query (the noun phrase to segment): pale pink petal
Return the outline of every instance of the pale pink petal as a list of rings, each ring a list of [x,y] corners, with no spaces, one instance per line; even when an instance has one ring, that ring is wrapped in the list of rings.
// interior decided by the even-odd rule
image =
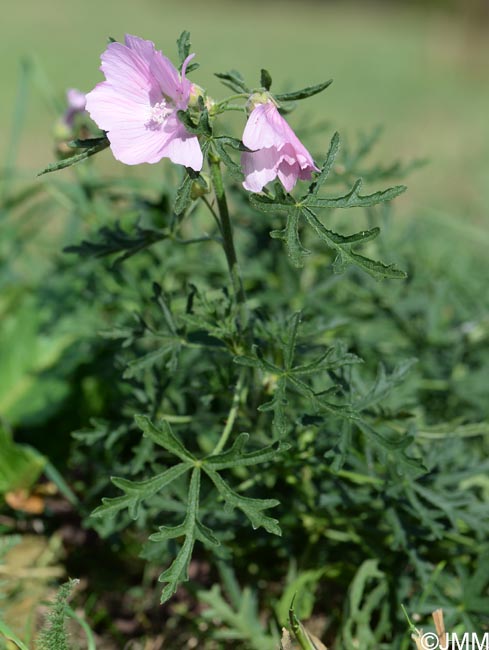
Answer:
[[[139,55],[140,58],[145,61],[150,62],[153,57],[155,53],[155,47],[153,42],[148,40],[143,39],[134,35],[126,34],[125,37],[125,45]]]
[[[192,84],[186,77],[186,70],[190,62],[195,56],[194,52],[188,56],[184,61],[182,65],[181,78],[181,97],[180,102],[188,105],[189,97],[191,92]]]
[[[270,103],[266,104],[259,104],[254,108],[249,117],[243,133],[242,140],[246,147],[252,150],[257,150],[274,146],[279,146],[284,143],[285,139],[282,134],[277,132],[269,118],[269,114],[271,109],[275,108],[273,104]]]
[[[189,134],[182,125],[173,130],[170,140],[165,145],[163,149],[163,155],[169,158],[172,162],[189,167],[196,171],[201,171],[203,164],[203,156],[198,139],[195,135]]]
[[[102,56],[102,68],[107,80],[99,84],[87,95],[87,110],[100,128],[106,131],[115,158],[126,164],[155,163],[165,157],[198,171],[202,168],[203,158],[198,139],[195,135],[188,133],[178,119],[176,113],[179,108],[187,108],[191,84],[185,78],[181,80],[177,70],[170,61],[159,52],[155,51],[153,43],[131,35],[126,35],[125,44],[111,43]],[[189,60],[191,56],[184,61],[183,76]]]
[[[290,164],[287,160],[282,160],[278,166],[277,175],[280,181],[284,187],[287,192],[291,191],[295,185],[299,176],[300,167],[297,162]]]
[[[124,124],[128,120],[133,121],[137,121],[143,125],[147,122],[150,109],[149,103],[142,103],[134,100],[124,95],[120,95],[117,89],[107,82],[101,82],[90,92],[86,96],[86,109],[99,128],[108,131],[120,124]]]
[[[151,74],[158,84],[163,94],[167,97],[171,99],[176,103],[181,100],[182,92],[182,84],[177,70],[170,60],[161,53],[162,52],[157,51],[151,61]]]
[[[247,190],[254,192],[260,192],[266,184],[274,179],[277,174],[276,168],[279,161],[279,154],[275,148],[267,148],[251,153],[243,151],[241,159],[242,167],[245,178],[243,185]]]
[[[161,129],[155,130],[150,129],[138,122],[128,122],[108,132],[108,136],[114,156],[117,160],[129,165],[134,165],[144,163],[156,163],[166,156],[164,149],[171,135],[165,132]]]
[[[110,43],[101,57],[102,62],[101,69],[105,76],[108,83],[117,89],[118,93],[126,96],[136,102],[141,103],[148,102],[148,98],[155,88],[155,81],[149,70],[149,62],[145,60],[135,51],[120,43]]]

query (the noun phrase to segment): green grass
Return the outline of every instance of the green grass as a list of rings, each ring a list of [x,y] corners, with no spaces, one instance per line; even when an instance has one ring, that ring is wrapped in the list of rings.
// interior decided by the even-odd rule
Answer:
[[[258,82],[260,66],[269,68],[277,90],[334,77],[336,83],[322,95],[306,101],[291,119],[296,124],[309,119],[326,119],[343,133],[354,136],[357,129],[367,130],[380,123],[387,128],[378,155],[430,158],[431,164],[410,178],[410,193],[400,202],[402,212],[416,217],[427,206],[481,225],[488,221],[489,187],[486,181],[489,170],[489,84],[489,51],[487,35],[465,22],[442,14],[428,14],[422,8],[410,11],[351,4],[254,2],[186,2],[147,0],[113,3],[90,0],[80,3],[69,0],[25,0],[21,3],[9,3],[0,23],[0,37],[6,56],[0,57],[0,74],[3,82],[0,97],[0,154],[3,159],[8,148],[22,57],[28,57],[35,62],[25,109],[25,123],[19,151],[19,161],[29,176],[52,159],[51,131],[56,114],[52,104],[53,95],[62,101],[64,90],[71,85],[87,91],[100,80],[99,57],[109,35],[121,39],[126,31],[154,40],[165,53],[175,57],[175,39],[183,29],[191,30],[193,46],[203,67],[193,77],[214,95],[222,98],[225,91],[211,73],[237,67],[249,80]],[[314,148],[320,151],[327,149],[326,135]]]

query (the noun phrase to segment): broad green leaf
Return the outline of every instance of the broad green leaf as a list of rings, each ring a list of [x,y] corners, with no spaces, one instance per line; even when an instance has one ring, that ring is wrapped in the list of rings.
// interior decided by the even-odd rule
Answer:
[[[46,463],[46,458],[32,447],[22,444],[16,444],[11,435],[4,429],[0,427],[0,495],[22,489],[28,489],[36,482],[44,468]]]
[[[312,96],[317,94],[321,92],[327,88],[333,83],[333,79],[330,79],[325,82],[296,91],[286,93],[282,93],[274,95],[277,100],[282,102],[293,101],[304,99]]]
[[[194,462],[195,458],[174,435],[168,422],[164,421],[161,422],[161,429],[152,424],[149,418],[143,415],[136,415],[135,418],[136,423],[146,436],[154,442],[179,458],[184,461]]]

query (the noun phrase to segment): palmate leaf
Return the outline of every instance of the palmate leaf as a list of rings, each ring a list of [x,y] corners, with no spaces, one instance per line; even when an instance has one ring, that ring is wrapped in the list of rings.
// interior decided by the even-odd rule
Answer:
[[[217,454],[212,454],[200,459],[196,458],[182,443],[172,431],[168,423],[164,420],[159,427],[155,426],[147,416],[138,415],[135,420],[144,435],[182,461],[147,480],[134,481],[118,477],[111,478],[112,483],[123,491],[124,495],[113,498],[104,498],[102,504],[91,515],[95,517],[113,516],[127,509],[132,518],[138,519],[140,503],[153,497],[188,472],[192,471],[186,502],[186,514],[183,522],[175,526],[161,526],[157,532],[150,536],[150,540],[159,542],[184,537],[183,543],[170,567],[160,575],[159,580],[165,584],[160,601],[165,602],[174,594],[179,584],[188,580],[188,568],[196,540],[210,547],[219,545],[219,541],[211,530],[198,519],[202,473],[213,484],[228,509],[238,508],[246,515],[254,529],[261,527],[273,534],[281,535],[278,521],[264,514],[263,511],[278,505],[279,501],[275,499],[257,499],[242,496],[233,490],[219,474],[220,470],[247,467],[274,460],[289,448],[289,444],[277,443],[258,450],[246,452],[245,447],[250,435],[243,433],[239,435],[229,449]],[[181,493],[181,485],[176,493]]]
[[[264,515],[262,511],[277,506],[280,502],[276,499],[254,499],[242,496],[232,490],[216,471],[207,466],[203,466],[204,470],[214,484],[227,506],[231,509],[238,508],[245,514],[250,521],[254,529],[262,527],[270,533],[281,536],[281,531],[278,520],[272,518]]]
[[[348,235],[341,235],[326,228],[312,209],[368,207],[391,201],[405,191],[406,187],[402,185],[375,192],[367,195],[360,195],[362,180],[358,178],[351,190],[344,195],[331,197],[319,197],[318,192],[328,179],[333,168],[340,145],[338,133],[334,133],[326,159],[321,170],[309,187],[308,192],[298,200],[278,189],[276,184],[275,196],[268,194],[255,194],[250,197],[251,204],[260,211],[274,214],[285,212],[287,216],[285,229],[272,231],[270,236],[283,240],[286,245],[289,256],[294,266],[301,267],[308,252],[301,243],[300,236],[301,221],[307,223],[324,243],[337,252],[333,267],[336,273],[343,273],[349,264],[360,268],[376,279],[396,279],[405,278],[406,274],[392,264],[388,265],[364,256],[352,249],[354,245],[363,244],[376,238],[381,231],[378,227]]]

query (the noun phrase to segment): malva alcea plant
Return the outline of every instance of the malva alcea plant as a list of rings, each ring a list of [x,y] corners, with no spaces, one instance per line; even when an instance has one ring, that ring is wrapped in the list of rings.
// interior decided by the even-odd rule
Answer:
[[[259,240],[265,219],[272,223],[271,239],[284,241],[296,278],[310,253],[304,241],[321,256],[325,246],[332,254],[332,266],[323,272],[343,273],[350,265],[378,279],[404,279],[404,271],[357,251],[380,235],[378,226],[345,235],[333,231],[317,214],[324,209],[327,217],[336,209],[374,206],[391,201],[406,189],[401,185],[363,195],[359,179],[345,193],[324,192],[333,177],[340,141],[335,133],[322,164],[317,163],[285,119],[296,103],[328,88],[330,81],[289,93],[273,93],[271,74],[262,69],[259,87],[250,87],[236,70],[216,75],[233,94],[217,102],[188,78],[197,68],[187,32],[178,39],[179,65],[178,69],[149,41],[127,35],[124,43],[111,42],[101,57],[105,79],[86,95],[86,110],[101,132],[91,125],[91,137],[74,140],[75,155],[51,165],[44,171],[54,171],[82,161],[109,147],[116,158],[126,164],[159,163],[164,157],[183,168],[183,176],[158,230],[136,228],[132,236],[116,231],[107,249],[87,246],[98,256],[124,250],[123,259],[165,241],[168,247],[221,245],[229,270],[229,285],[217,299],[215,272],[208,272],[207,290],[186,281],[177,292],[178,276],[170,289],[162,287],[160,273],[152,283],[152,302],[160,311],[159,325],[141,318],[137,328],[120,334],[129,346],[140,343],[151,348],[137,354],[123,376],[133,381],[145,375],[137,390],[137,401],[148,406],[146,412],[124,405],[124,431],[134,431],[134,421],[145,438],[135,461],[110,480],[123,494],[104,499],[92,516],[106,524],[110,517],[125,523],[131,517],[153,530],[149,536],[166,557],[175,553],[159,580],[164,583],[162,602],[168,600],[187,577],[196,542],[202,543],[211,557],[225,557],[226,542],[241,525],[241,518],[273,535],[281,535],[280,521],[268,513],[278,507],[289,469],[299,467],[302,452],[296,441],[306,431],[337,431],[334,444],[308,438],[332,462],[329,471],[337,472],[348,462],[353,435],[364,437],[386,472],[419,473],[423,465],[406,451],[412,439],[381,425],[371,405],[376,399],[375,386],[362,397],[354,387],[352,368],[362,360],[304,318],[299,311],[284,314],[282,305],[260,305],[259,293],[250,301],[252,257],[238,259],[232,209],[244,204],[256,221],[247,217],[247,236]],[[197,204],[210,213],[217,231],[187,240],[184,235],[190,217],[198,228]],[[221,116],[229,111],[243,112],[243,135],[221,133]],[[105,228],[102,235],[110,240],[112,230]],[[277,296],[286,293],[285,286],[277,288]]]

